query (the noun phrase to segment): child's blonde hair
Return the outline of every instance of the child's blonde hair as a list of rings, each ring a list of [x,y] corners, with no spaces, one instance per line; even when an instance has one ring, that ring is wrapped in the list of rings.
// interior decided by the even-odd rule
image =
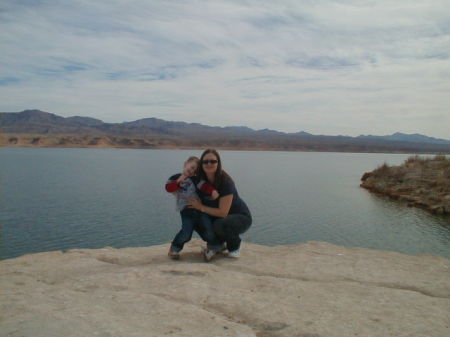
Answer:
[[[199,165],[200,161],[200,159],[199,158],[195,156],[192,156],[188,158],[185,163],[194,162],[198,165]]]

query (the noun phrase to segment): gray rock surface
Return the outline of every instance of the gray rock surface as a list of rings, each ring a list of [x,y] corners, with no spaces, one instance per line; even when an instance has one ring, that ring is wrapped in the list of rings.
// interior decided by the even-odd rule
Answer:
[[[320,242],[272,247],[243,243],[241,258],[233,259],[220,254],[210,263],[205,263],[199,253],[202,242],[193,239],[186,247],[179,262],[167,258],[168,244],[142,248],[79,250],[35,254],[2,261],[0,265],[1,319],[0,335],[17,337],[88,336],[115,337],[175,336],[298,337],[389,337],[450,337],[450,260],[434,256],[410,256],[392,252],[343,247]]]

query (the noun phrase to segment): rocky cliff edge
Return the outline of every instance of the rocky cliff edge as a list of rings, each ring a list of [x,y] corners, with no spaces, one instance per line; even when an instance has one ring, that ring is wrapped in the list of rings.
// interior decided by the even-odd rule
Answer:
[[[446,337],[450,335],[450,260],[434,256],[410,256],[392,252],[343,247],[321,242],[272,247],[243,243],[242,256],[238,260],[219,255],[210,263],[205,263],[199,253],[202,242],[194,239],[186,246],[180,261],[169,260],[167,254],[168,244],[141,248],[114,249],[110,248],[93,250],[81,249],[26,255],[18,258],[0,261],[1,336],[66,337],[76,336],[129,337],[159,336],[313,337],[390,337]]]

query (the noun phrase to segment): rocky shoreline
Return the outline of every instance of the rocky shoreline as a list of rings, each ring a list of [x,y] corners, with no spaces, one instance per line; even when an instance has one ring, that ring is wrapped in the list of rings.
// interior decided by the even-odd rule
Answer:
[[[55,336],[78,337],[94,336],[109,337],[183,336],[210,337],[347,337],[351,336],[370,337],[447,337],[449,332],[450,282],[450,259],[427,255],[412,256],[391,252],[352,247],[345,247],[319,242],[270,247],[243,242],[241,259],[234,259],[219,255],[210,263],[205,263],[199,253],[202,242],[196,239],[189,242],[178,261],[171,260],[166,256],[169,244],[147,247],[118,249],[108,248],[92,250],[79,249],[41,253],[0,261],[0,331],[2,336],[15,337],[44,337]]]
[[[378,194],[386,195],[391,198],[406,202],[408,206],[419,207],[430,211],[434,213],[445,215],[450,215],[450,160],[443,155],[430,158],[425,158],[417,156],[410,157],[401,166],[389,166],[384,164],[373,171],[365,173],[361,178],[362,182],[360,186]]]

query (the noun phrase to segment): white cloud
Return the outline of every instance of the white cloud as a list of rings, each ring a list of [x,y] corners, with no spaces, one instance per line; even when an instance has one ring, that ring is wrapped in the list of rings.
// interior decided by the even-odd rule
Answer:
[[[52,2],[6,0],[0,6],[0,90],[0,111],[18,111],[28,108],[37,108],[62,115],[88,115],[109,122],[118,122],[153,116],[169,120],[180,120],[215,125],[247,125],[254,128],[270,128],[286,131],[306,131],[319,134],[387,134],[398,131],[448,138],[450,95],[448,80],[450,73],[450,4],[449,0],[409,1],[296,1],[292,0],[268,1],[195,0],[177,1],[88,1]]]

